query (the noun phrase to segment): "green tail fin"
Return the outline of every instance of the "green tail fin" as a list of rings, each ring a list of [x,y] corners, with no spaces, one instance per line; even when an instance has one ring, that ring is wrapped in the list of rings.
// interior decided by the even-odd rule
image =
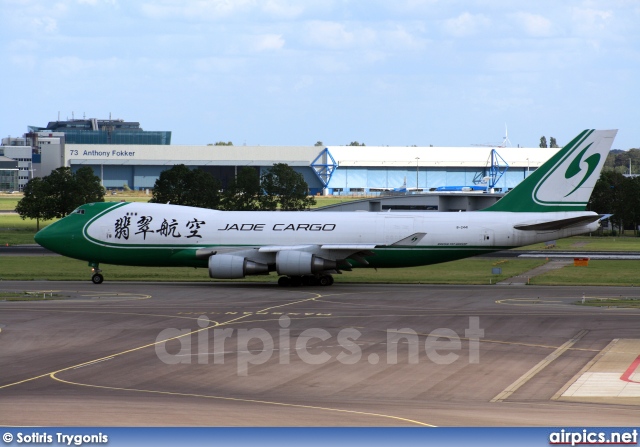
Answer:
[[[495,204],[483,211],[536,212],[584,211],[618,130],[585,130],[576,137]]]

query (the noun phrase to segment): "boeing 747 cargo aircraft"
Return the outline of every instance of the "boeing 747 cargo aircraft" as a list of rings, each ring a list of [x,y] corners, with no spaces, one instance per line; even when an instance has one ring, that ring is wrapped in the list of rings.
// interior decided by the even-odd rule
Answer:
[[[357,268],[396,268],[434,264],[594,231],[599,227],[600,214],[586,211],[586,206],[617,131],[613,130],[585,130],[495,204],[485,210],[470,212],[347,213],[343,212],[231,212],[164,204],[136,203],[92,203],[81,206],[68,216],[38,232],[35,238],[37,243],[62,255],[87,261],[93,269],[92,281],[99,285],[103,280],[100,263],[136,266],[176,266],[208,268],[210,278],[239,279],[249,275],[279,274],[279,285],[332,285],[332,275]]]

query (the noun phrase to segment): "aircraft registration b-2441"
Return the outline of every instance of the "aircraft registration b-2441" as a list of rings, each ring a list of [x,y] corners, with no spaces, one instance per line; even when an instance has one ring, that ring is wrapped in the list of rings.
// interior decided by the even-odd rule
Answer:
[[[37,233],[34,239],[42,246],[65,256],[88,261],[94,272],[91,280],[98,285],[103,281],[99,263],[137,266],[179,266],[208,268],[211,278],[238,279],[250,275],[266,275],[274,271],[280,276],[279,285],[332,285],[334,274],[357,268],[391,268],[428,265],[580,234],[597,230],[601,215],[586,210],[586,206],[617,131],[613,130],[585,130],[496,203],[484,210],[469,212],[352,213],[344,212],[231,212],[164,204],[136,203],[93,203],[82,205],[71,214]]]

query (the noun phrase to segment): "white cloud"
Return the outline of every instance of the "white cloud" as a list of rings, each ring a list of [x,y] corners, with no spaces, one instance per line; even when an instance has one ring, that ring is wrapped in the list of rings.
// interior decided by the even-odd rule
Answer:
[[[58,28],[56,20],[50,17],[30,17],[29,20],[30,24],[29,29],[33,31],[51,33],[57,31]]]
[[[302,76],[294,85],[293,87],[294,91],[299,91],[308,89],[308,88],[313,86],[314,82],[313,77],[309,76]]]
[[[156,0],[143,3],[140,8],[144,15],[154,19],[171,19],[176,17],[202,21],[215,20],[222,18],[229,18],[239,14],[254,14],[263,15],[284,19],[294,19],[300,16],[308,9],[326,9],[326,5],[319,1],[315,4],[309,1],[301,2],[294,0],[192,0],[185,1],[181,0]],[[94,3],[98,1],[115,1],[113,0],[78,0],[85,2]]]
[[[92,6],[96,6],[100,3],[104,3],[110,5],[116,5],[118,4],[117,0],[75,0],[80,4],[87,4]]]
[[[551,36],[553,32],[552,22],[544,16],[527,12],[517,12],[517,13],[510,15],[519,25],[523,27],[525,32],[530,36],[537,37],[542,37]]]
[[[197,72],[232,73],[237,72],[243,68],[245,64],[244,59],[233,57],[235,58],[215,57],[208,57],[204,58],[194,59],[193,66]],[[150,62],[143,61],[142,66],[147,64]]]
[[[406,27],[400,24],[395,24],[393,29],[382,31],[380,39],[384,41],[389,46],[393,48],[398,48],[404,50],[420,50],[424,48],[427,42],[424,38],[420,37],[420,33],[425,30],[416,30],[414,29],[410,30]]]
[[[155,1],[142,4],[140,8],[143,14],[155,19],[170,19],[181,18],[201,20],[213,20],[230,16],[236,13],[246,11],[255,5],[255,0],[192,0],[188,1],[174,0],[157,0]]]
[[[414,13],[418,12],[420,13],[429,12],[433,11],[435,5],[442,2],[439,0],[398,0],[391,2],[383,2],[383,6],[387,8],[392,11],[404,13]]]
[[[45,60],[44,65],[48,67],[53,71],[56,71],[65,75],[108,71],[112,71],[121,66],[122,64],[118,58],[114,57],[103,59],[86,59],[75,56],[64,56],[62,57],[55,57]]]
[[[473,35],[478,33],[489,27],[491,22],[484,14],[472,14],[468,12],[464,12],[458,16],[444,21],[443,28],[445,32],[455,37],[464,37]]]
[[[263,5],[262,9],[267,13],[274,16],[290,19],[300,16],[304,12],[304,8],[301,2],[285,0],[269,0]]]
[[[606,29],[613,21],[614,15],[612,11],[608,10],[600,10],[588,8],[573,8],[572,13],[572,17],[577,29],[587,33],[595,31],[601,31]]]
[[[31,40],[25,39],[18,39],[11,41],[7,44],[7,48],[9,52],[22,53],[30,53],[35,51],[39,49],[40,45],[35,39]]]
[[[365,47],[376,41],[376,32],[371,29],[357,25],[349,25],[338,22],[320,21],[312,21],[306,25],[307,39],[313,44],[321,47],[338,50],[357,47]]]
[[[222,104],[236,104],[238,96],[244,98],[243,107],[227,115],[230,135],[240,134],[255,125],[255,139],[271,133],[267,117],[246,117],[246,107],[262,110],[265,99],[280,106],[278,120],[296,123],[295,130],[307,127],[315,142],[318,123],[303,121],[299,110],[311,104],[332,109],[336,99],[362,107],[365,102],[373,115],[384,116],[391,102],[402,102],[407,114],[398,116],[383,132],[376,122],[365,127],[384,136],[386,142],[404,141],[407,117],[423,113],[425,103],[432,104],[442,128],[433,126],[434,140],[457,144],[450,134],[444,135],[448,117],[458,117],[459,105],[470,102],[486,124],[505,111],[509,113],[509,127],[531,122],[531,112],[517,107],[530,99],[546,120],[536,123],[534,136],[557,116],[547,105],[556,102],[584,104],[584,83],[576,81],[576,71],[588,75],[597,99],[613,90],[602,103],[614,104],[606,119],[617,120],[638,140],[640,133],[633,125],[633,106],[639,90],[633,74],[640,70],[639,0],[545,0],[527,3],[499,0],[444,1],[440,0],[204,0],[0,0],[4,28],[0,32],[0,47],[7,59],[6,77],[8,100],[28,104],[32,86],[50,83],[81,98],[100,94],[89,80],[106,78],[129,89],[120,99],[123,107],[138,111],[141,121],[161,111],[144,100],[155,97],[155,89],[173,85],[176,89],[165,89],[167,102],[182,104],[213,91]],[[347,119],[359,114],[341,106],[339,115],[327,115],[322,125],[335,130],[321,136],[327,140],[354,132]],[[0,121],[9,133],[18,132],[35,112],[26,109],[21,116],[5,113]],[[195,135],[191,120],[178,120],[166,111],[176,134]],[[299,143],[296,136],[280,132],[272,138],[275,144]],[[280,95],[262,95],[262,89],[280,91]],[[204,116],[209,110],[199,109],[193,115]],[[581,119],[592,121],[587,108]],[[52,105],[61,100],[51,94]],[[626,148],[638,143],[619,143]],[[247,94],[252,87],[257,94]]]
[[[315,71],[330,74],[342,74],[350,72],[352,60],[347,61],[344,57],[338,57],[338,55],[334,53],[319,54],[315,53],[311,56],[309,63],[310,67]]]
[[[9,61],[13,67],[16,67],[23,75],[25,70],[35,70],[39,63],[40,63],[37,57],[32,55],[16,53],[9,56]]]
[[[268,51],[279,50],[283,48],[285,44],[285,40],[283,39],[282,35],[276,34],[266,34],[257,37],[255,42],[253,46],[254,50],[259,51]]]

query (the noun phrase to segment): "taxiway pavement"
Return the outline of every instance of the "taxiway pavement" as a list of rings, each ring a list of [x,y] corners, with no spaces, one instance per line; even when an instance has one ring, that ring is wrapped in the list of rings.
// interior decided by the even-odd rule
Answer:
[[[335,285],[331,287],[280,288],[272,284],[212,283],[160,283],[106,282],[98,287],[88,282],[0,282],[0,425],[49,425],[326,426],[577,426],[636,425],[640,415],[638,403],[624,398],[585,401],[555,398],[615,339],[640,340],[639,310],[583,307],[572,304],[582,298],[640,297],[640,289],[601,287],[378,285]],[[1,301],[7,292],[53,294],[54,301]]]

